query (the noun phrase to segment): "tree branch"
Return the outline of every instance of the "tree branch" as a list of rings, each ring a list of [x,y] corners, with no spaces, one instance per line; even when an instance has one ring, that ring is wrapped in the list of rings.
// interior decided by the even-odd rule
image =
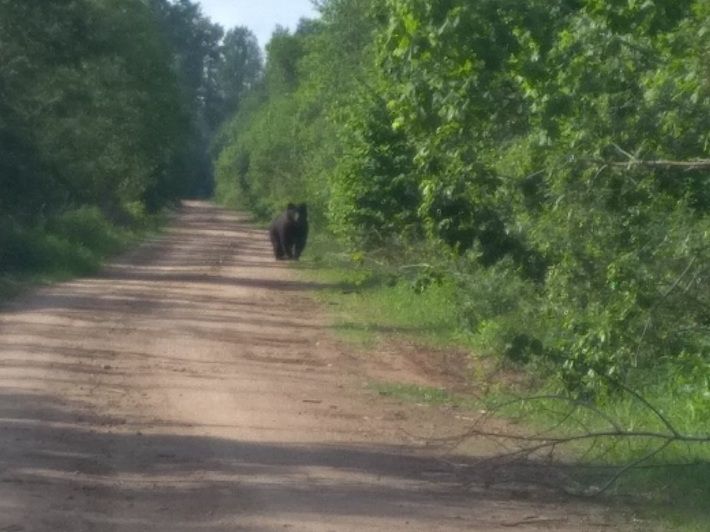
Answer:
[[[674,443],[710,445],[710,435],[690,435],[680,433],[662,413],[640,394],[627,386],[608,379],[639,401],[659,419],[668,431],[638,430],[626,430],[610,416],[590,404],[564,396],[544,395],[507,401],[496,408],[488,410],[475,422],[473,427],[461,434],[429,440],[454,448],[470,438],[477,437],[491,438],[499,448],[499,452],[477,464],[497,461],[502,466],[524,463],[534,455],[547,450],[550,459],[554,459],[555,451],[562,446],[586,441],[590,443],[589,448],[583,453],[584,457],[602,442],[606,442],[614,446],[623,441],[632,439],[647,440],[652,447],[652,450],[626,464],[603,466],[609,469],[611,475],[601,487],[591,486],[585,489],[572,489],[577,494],[598,495],[608,490],[621,476],[647,462]],[[517,434],[494,430],[487,430],[478,427],[479,423],[497,411],[516,402],[535,401],[553,400],[571,404],[574,408],[585,408],[596,414],[610,424],[612,428],[608,430],[586,430],[582,424],[582,431],[575,434],[561,435],[546,435],[547,430],[536,434]],[[549,430],[552,430],[572,418],[572,411],[559,412],[563,419]],[[584,464],[567,464],[571,467],[589,467]]]
[[[694,159],[685,161],[669,160],[664,159],[654,160],[643,160],[625,150],[615,143],[611,143],[613,147],[628,159],[627,161],[603,162],[612,166],[627,166],[625,167],[636,166],[677,167],[683,168],[687,171],[705,169],[710,169],[710,159]]]
[[[666,160],[660,159],[662,160],[632,160],[625,162],[616,161],[614,162],[605,162],[613,166],[631,166],[635,165],[646,166],[669,167],[680,167],[686,169],[686,171],[706,169],[710,169],[710,159],[697,159],[686,161]]]

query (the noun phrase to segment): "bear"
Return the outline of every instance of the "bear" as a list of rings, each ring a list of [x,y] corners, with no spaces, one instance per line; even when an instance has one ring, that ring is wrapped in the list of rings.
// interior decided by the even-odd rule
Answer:
[[[294,233],[294,242],[293,255],[295,260],[299,260],[300,257],[306,245],[309,230],[307,206],[306,202],[296,205],[297,214],[296,227]]]
[[[269,234],[276,260],[288,260],[286,259],[298,260],[305,246],[308,234],[308,226],[307,205],[304,203],[297,205],[289,203],[285,211],[272,222],[269,228]]]

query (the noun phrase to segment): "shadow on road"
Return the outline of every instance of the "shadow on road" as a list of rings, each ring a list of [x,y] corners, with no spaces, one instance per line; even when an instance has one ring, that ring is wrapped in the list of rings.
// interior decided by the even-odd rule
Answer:
[[[69,514],[81,514],[86,523],[104,526],[110,523],[114,530],[134,530],[138,523],[156,530],[177,523],[213,530],[227,529],[225,523],[239,524],[263,501],[268,501],[271,518],[290,519],[299,514],[346,516],[358,519],[377,517],[442,524],[452,509],[468,514],[481,505],[487,508],[493,503],[509,503],[516,498],[529,504],[533,497],[541,509],[564,499],[548,491],[520,489],[520,483],[529,483],[537,472],[528,467],[496,470],[517,487],[485,487],[487,467],[476,480],[476,461],[466,460],[468,481],[478,480],[470,490],[462,490],[451,466],[434,458],[419,456],[402,448],[388,446],[354,447],[342,445],[291,445],[242,441],[183,434],[154,434],[125,427],[120,419],[88,413],[86,405],[62,402],[60,398],[26,393],[3,393],[0,397],[0,432],[5,440],[22,441],[22,447],[12,447],[0,457],[0,494],[5,495],[3,506],[7,516],[25,508],[12,508],[12,504],[31,504],[32,497],[13,500],[13,490],[20,486],[30,494],[39,491],[56,502],[45,524],[60,527]],[[206,491],[213,495],[209,504],[196,514],[192,499],[203,496]],[[155,513],[155,508],[170,508],[169,514]]]

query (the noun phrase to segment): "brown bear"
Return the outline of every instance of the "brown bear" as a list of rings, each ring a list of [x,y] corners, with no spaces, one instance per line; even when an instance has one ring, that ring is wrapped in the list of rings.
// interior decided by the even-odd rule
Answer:
[[[289,259],[298,260],[305,246],[309,229],[308,224],[307,205],[303,203],[296,205],[289,203],[285,211],[275,219],[274,219],[269,228],[269,234],[273,249],[274,255],[277,260],[282,260]]]

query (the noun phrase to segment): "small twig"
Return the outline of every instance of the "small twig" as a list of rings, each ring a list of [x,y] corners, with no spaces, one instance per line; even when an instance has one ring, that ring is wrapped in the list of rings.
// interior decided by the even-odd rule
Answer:
[[[589,446],[584,452],[580,458],[582,459],[580,460],[585,460],[586,458],[592,454],[592,452],[597,446],[599,442],[599,439],[592,439],[590,444]]]
[[[622,148],[617,144],[616,143],[612,143],[613,146],[622,154],[629,158],[629,163],[633,162],[636,163],[639,161],[636,156],[633,155]]]
[[[688,169],[698,169],[710,167],[710,159],[698,159],[686,161],[666,160],[643,160],[625,150],[615,143],[612,143],[612,146],[629,160],[625,162],[612,162],[608,164],[616,166],[629,166],[634,165],[657,166],[680,167]]]
[[[413,269],[430,269],[433,267],[429,264],[427,263],[421,263],[417,264],[411,264],[398,266],[400,270]]]
[[[696,256],[693,256],[686,267],[680,275],[668,289],[661,296],[652,306],[649,310],[649,316],[644,325],[644,327],[637,346],[636,352],[634,356],[634,364],[638,365],[638,357],[647,331],[653,319],[653,312],[659,305],[662,301],[666,299],[679,284],[683,278],[691,268],[696,260]]]
[[[563,415],[561,419],[551,426],[542,431],[535,433],[535,436],[542,436],[547,433],[549,433],[555,430],[565,424],[572,416],[577,409],[573,407],[567,412]],[[559,414],[559,412],[551,411],[555,414]]]
[[[637,392],[619,381],[616,380],[609,377],[604,377],[610,382],[617,386],[618,386],[631,395],[643,404],[657,416],[671,433],[674,437],[679,438],[681,435],[664,415],[647,400]]]
[[[594,176],[593,179],[594,180],[599,177],[604,170],[608,168],[608,166],[607,164],[603,164],[597,171]]]
[[[534,450],[556,444],[563,444],[595,438],[637,438],[665,440],[689,443],[710,443],[710,436],[693,436],[676,433],[670,434],[661,432],[647,431],[596,431],[580,434],[567,436],[551,437],[520,435],[472,429],[461,435],[437,438],[430,440],[443,442],[459,440],[474,436],[490,437],[507,440],[535,442],[535,446],[525,450]]]
[[[597,493],[598,494],[604,493],[606,491],[624,474],[631,469],[649,460],[670,445],[674,441],[671,439],[663,443],[661,446],[638,459],[626,465],[614,474]]]
[[[586,402],[575,399],[569,397],[549,394],[550,395],[541,395],[521,398],[521,397],[502,403],[490,411],[492,412],[499,411],[504,408],[513,404],[525,401],[526,402],[545,400],[555,400],[564,401],[576,406],[589,410],[606,421],[615,429],[620,432],[624,430],[621,427],[615,420],[605,413],[591,404]]]

